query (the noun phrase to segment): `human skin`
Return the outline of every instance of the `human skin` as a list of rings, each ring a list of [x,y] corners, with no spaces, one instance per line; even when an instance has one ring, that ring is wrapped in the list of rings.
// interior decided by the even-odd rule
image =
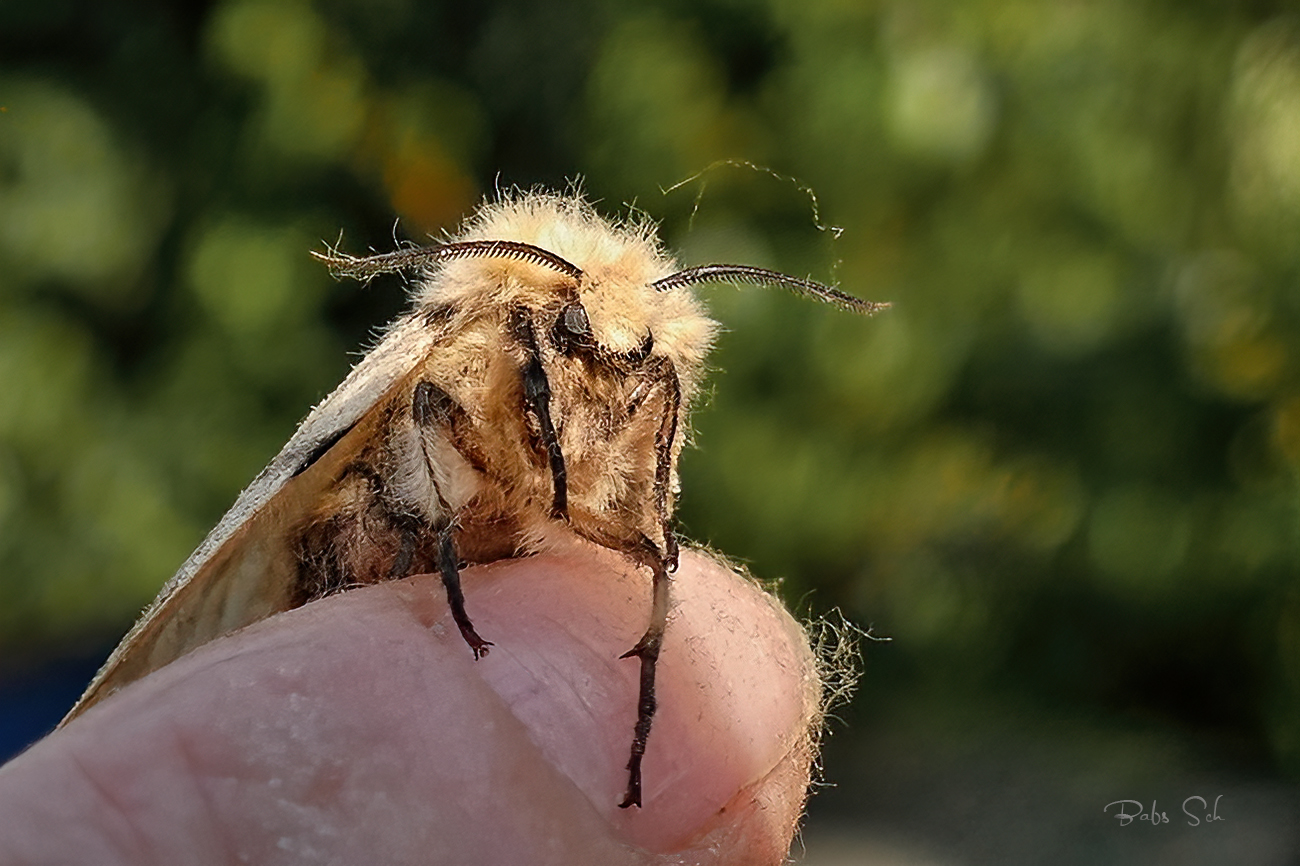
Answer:
[[[638,661],[619,658],[643,632],[649,610],[649,576],[608,551],[587,548],[469,568],[463,574],[467,608],[480,634],[496,645],[476,663],[451,620],[439,578],[426,575],[346,592],[279,615],[206,645],[108,698],[0,769],[0,862],[7,864],[419,863],[424,864],[758,864],[783,862],[804,803],[820,696],[816,666],[803,631],[778,602],[713,558],[685,550],[673,583],[673,605],[658,671],[659,706],[644,761],[644,807],[620,809],[636,706]]]

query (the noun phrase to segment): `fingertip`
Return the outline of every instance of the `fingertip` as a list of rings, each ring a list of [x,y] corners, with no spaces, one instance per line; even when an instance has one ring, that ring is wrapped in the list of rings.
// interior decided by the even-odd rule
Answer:
[[[502,696],[544,754],[572,780],[622,839],[654,853],[678,852],[726,839],[774,856],[744,862],[782,861],[802,809],[812,758],[810,728],[816,719],[820,690],[815,661],[804,631],[776,600],[718,559],[687,550],[672,583],[673,606],[658,666],[657,707],[643,766],[643,806],[620,809],[627,781],[626,765],[636,716],[639,664],[621,657],[643,632],[649,612],[649,576],[608,551],[584,551],[572,556],[546,556],[494,564],[465,573],[467,604],[502,649],[474,669]]]

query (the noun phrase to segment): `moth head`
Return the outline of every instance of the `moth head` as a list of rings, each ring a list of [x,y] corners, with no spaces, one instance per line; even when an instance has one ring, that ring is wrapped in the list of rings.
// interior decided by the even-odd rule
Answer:
[[[318,255],[338,275],[367,279],[384,272],[415,271],[426,275],[416,299],[418,307],[465,310],[523,308],[534,312],[536,329],[544,333],[555,351],[566,356],[598,355],[634,367],[656,356],[669,357],[688,380],[702,365],[718,328],[695,296],[693,287],[714,281],[774,286],[857,313],[871,314],[888,305],[864,301],[821,283],[749,265],[709,264],[680,269],[658,242],[654,225],[647,221],[609,222],[580,197],[530,193],[483,206],[458,238],[427,247],[411,247],[385,254],[358,258],[334,250]]]

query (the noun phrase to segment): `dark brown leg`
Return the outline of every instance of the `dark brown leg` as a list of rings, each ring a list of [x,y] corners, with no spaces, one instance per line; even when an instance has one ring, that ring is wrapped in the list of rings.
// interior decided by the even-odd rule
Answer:
[[[493,645],[478,635],[466,611],[459,575],[458,558],[454,543],[454,524],[448,516],[437,519],[433,528],[436,539],[436,560],[453,618],[463,638],[471,649],[476,660],[488,655],[488,647]],[[430,382],[422,381],[417,385],[412,398],[412,417],[420,428],[448,427],[455,412],[462,411],[446,392]],[[394,572],[401,565],[401,572],[394,576],[403,576],[408,568],[418,539],[414,532],[404,535],[402,547],[394,564]],[[434,481],[439,507],[443,515],[449,515],[451,510]],[[430,478],[434,479],[432,460],[422,437],[425,459],[430,465]]]
[[[637,644],[620,658],[638,657],[641,664],[638,703],[638,714],[627,768],[629,772],[628,786],[623,801],[618,804],[620,808],[642,805],[642,784],[641,765],[657,704],[655,693],[655,683],[657,664],[665,628],[669,603],[669,579],[666,561],[657,559],[651,566],[653,571],[652,610],[649,627]]]
[[[526,409],[531,413],[538,427],[540,442],[548,460],[553,482],[553,497],[551,516],[561,519],[568,520],[567,485],[567,472],[564,458],[550,412],[551,393],[532,322],[525,311],[520,310],[515,313],[512,322],[512,330],[527,354],[525,365],[521,371]]]
[[[679,379],[671,363],[664,358],[663,380],[665,384],[665,404],[660,426],[656,434],[656,461],[655,484],[656,507],[664,543],[663,554],[669,570],[675,572],[678,562],[678,544],[670,522],[669,489],[672,465],[672,450],[676,434],[681,405],[681,392]]]
[[[420,527],[417,522],[411,519],[396,521],[400,535],[400,542],[398,551],[394,559],[387,576],[390,581],[400,579],[410,574],[419,540]]]
[[[670,522],[669,502],[672,450],[677,428],[681,397],[679,380],[670,362],[664,359],[660,375],[665,386],[663,412],[655,443],[656,463],[654,490],[663,545],[661,550],[648,539],[643,539],[642,561],[652,569],[652,608],[649,626],[640,640],[623,658],[638,657],[641,662],[637,720],[627,768],[629,772],[628,787],[620,808],[642,805],[642,788],[641,765],[657,705],[655,690],[657,664],[667,620],[670,586],[669,572],[676,570],[678,559],[678,544]]]
[[[476,660],[486,656],[492,643],[481,638],[475,630],[466,612],[458,568],[458,562],[453,539],[453,528],[449,523],[438,532],[437,541],[437,558],[438,566],[447,595],[452,616],[463,638],[471,649]]]

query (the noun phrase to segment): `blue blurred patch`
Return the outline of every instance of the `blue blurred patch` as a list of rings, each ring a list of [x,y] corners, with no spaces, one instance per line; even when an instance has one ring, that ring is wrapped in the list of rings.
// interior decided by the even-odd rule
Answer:
[[[52,660],[40,665],[0,679],[0,762],[5,762],[51,731],[76,700],[107,656],[106,651],[92,656]]]

